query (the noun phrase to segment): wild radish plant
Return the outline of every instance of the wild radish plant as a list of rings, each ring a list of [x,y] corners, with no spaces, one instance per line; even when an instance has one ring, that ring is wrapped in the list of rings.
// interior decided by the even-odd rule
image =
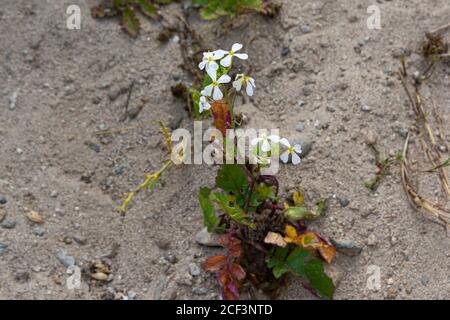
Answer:
[[[243,46],[236,42],[229,50],[217,50],[203,53],[203,57],[198,66],[204,73],[203,86],[197,93],[196,112],[204,118],[211,115],[216,129],[209,139],[216,160],[220,167],[217,173],[214,189],[206,186],[199,189],[198,200],[203,213],[204,223],[208,231],[220,234],[220,245],[227,249],[225,254],[208,258],[203,264],[204,270],[214,272],[224,299],[239,299],[240,289],[251,283],[273,295],[289,273],[303,278],[308,283],[304,285],[323,298],[332,298],[334,291],[334,285],[324,270],[324,263],[331,263],[335,256],[336,251],[332,244],[319,234],[308,229],[307,220],[320,216],[324,210],[324,200],[318,199],[314,211],[305,206],[302,194],[298,190],[285,200],[279,194],[279,181],[270,170],[271,166],[280,159],[283,163],[301,164],[301,145],[292,145],[287,139],[275,134],[262,133],[249,139],[250,151],[246,153],[239,149],[239,138],[234,134],[237,125],[235,110],[236,95],[240,94],[253,95],[257,89],[257,83],[251,75],[243,73],[235,66],[239,63],[248,60],[248,55],[242,52]],[[169,133],[165,127],[161,125],[168,151],[171,156],[157,172],[148,175],[146,180],[134,191],[128,194],[120,209],[125,210],[135,194],[145,188],[153,188],[159,180],[163,172],[185,160],[190,152],[190,147],[184,140],[173,147],[172,140],[174,133]]]

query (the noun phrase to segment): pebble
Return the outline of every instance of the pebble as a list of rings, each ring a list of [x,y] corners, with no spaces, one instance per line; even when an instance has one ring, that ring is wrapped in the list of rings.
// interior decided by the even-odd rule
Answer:
[[[173,253],[169,252],[164,255],[164,259],[168,262],[172,264],[174,264],[178,262],[178,259]]]
[[[0,196],[0,204],[2,205],[7,203],[7,198],[5,196],[1,195]]]
[[[87,241],[86,237],[84,237],[80,235],[75,235],[74,234],[73,239],[77,244],[81,245],[85,245],[87,242]]]
[[[1,227],[5,229],[11,229],[15,228],[16,224],[16,222],[12,220],[6,219],[8,220],[6,220],[1,223]]]
[[[199,276],[201,274],[201,270],[199,266],[198,265],[194,263],[190,263],[189,266],[189,273],[193,276]]]
[[[37,226],[33,228],[33,233],[36,235],[40,237],[44,236],[45,232],[45,230],[41,227]]]
[[[336,109],[335,107],[331,105],[327,105],[326,108],[326,109],[328,112],[333,113],[337,110]]]
[[[361,246],[357,243],[351,240],[346,240],[344,239],[340,240],[336,240],[332,239],[330,240],[335,247],[337,251],[344,254],[348,256],[355,256],[359,255],[362,251],[362,246]]]
[[[307,25],[301,25],[300,28],[301,32],[305,34],[309,33],[311,32],[311,28]]]
[[[30,278],[30,276],[28,272],[24,271],[19,271],[15,273],[15,280],[19,283],[23,283],[27,282]]]
[[[371,111],[371,107],[367,105],[362,105],[361,107],[361,111],[365,112],[369,112]]]
[[[191,290],[193,294],[200,295],[206,295],[208,291],[208,289],[204,287],[193,287],[192,290]]]
[[[370,234],[367,239],[367,245],[372,246],[373,246],[377,245],[378,241],[375,235],[376,234]]]
[[[402,137],[405,138],[407,137],[409,130],[409,126],[404,123],[397,121],[393,124],[392,129],[393,131]]]
[[[420,281],[423,286],[427,286],[429,284],[430,280],[428,276],[426,275],[422,275],[420,279]]]
[[[208,232],[206,227],[201,230],[195,235],[195,241],[199,244],[201,245],[214,247],[221,246],[218,242],[218,236],[215,234]]]
[[[348,206],[350,202],[347,198],[343,197],[339,197],[338,200],[341,206],[342,207],[346,207]]]
[[[101,149],[100,145],[95,143],[90,142],[89,144],[88,142],[88,147],[92,150],[97,153],[99,153]]]
[[[299,132],[303,132],[305,128],[305,124],[303,122],[299,122],[296,126],[295,130]]]
[[[14,110],[16,107],[17,103],[17,99],[19,91],[19,89],[16,89],[9,98],[9,108],[10,110]]]
[[[0,242],[0,254],[4,253],[6,251],[8,247],[9,246],[5,244]]]
[[[5,219],[6,215],[6,211],[4,210],[0,207],[0,223]]]
[[[62,249],[61,249],[57,252],[56,256],[61,263],[67,268],[75,265],[75,259],[71,256],[67,255],[66,251]]]
[[[378,137],[376,133],[372,130],[368,130],[366,134],[365,139],[366,144],[371,145],[373,145],[377,143]]]
[[[54,190],[50,193],[50,197],[54,198],[58,197],[59,194],[58,191]]]

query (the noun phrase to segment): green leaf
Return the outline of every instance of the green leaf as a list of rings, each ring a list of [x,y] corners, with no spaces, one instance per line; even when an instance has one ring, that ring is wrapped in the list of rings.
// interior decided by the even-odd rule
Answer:
[[[174,0],[155,0],[156,3],[164,5],[169,4]]]
[[[283,212],[284,216],[294,221],[305,219],[314,218],[316,218],[323,214],[323,213],[325,209],[325,201],[324,199],[320,199],[317,203],[316,210],[314,211],[308,209],[304,207],[290,207],[284,210]]]
[[[219,171],[216,180],[216,186],[220,188],[226,192],[232,192],[236,194],[241,193],[244,189],[248,188],[248,184],[247,177],[245,173],[243,168],[239,165],[235,164],[225,164]]]
[[[210,192],[211,192],[209,188],[204,187],[200,189],[200,191],[198,197],[199,202],[203,212],[203,216],[204,224],[207,228],[209,232],[213,231],[218,227],[219,223],[219,219],[216,215],[214,206],[210,200]]]
[[[238,206],[235,199],[237,199],[233,195],[229,195],[218,193],[210,195],[210,199],[219,205],[220,208],[227,213],[230,218],[236,222],[254,228],[254,224],[249,221],[249,216],[244,212],[242,208]]]
[[[334,286],[331,279],[325,274],[322,261],[313,257],[312,251],[307,250],[297,247],[289,254],[289,247],[277,248],[269,259],[267,263],[268,268],[272,269],[274,275],[277,279],[287,272],[291,272],[299,276],[304,277],[309,281],[311,285],[319,294],[322,297],[332,299],[334,292]]]
[[[333,298],[334,291],[335,289],[332,280],[325,274],[322,261],[318,259],[313,259],[308,262],[305,266],[305,273],[312,286],[313,286],[321,296],[329,299]]]
[[[133,37],[137,37],[140,27],[139,21],[138,20],[135,15],[134,11],[128,7],[127,7],[123,10],[122,15],[121,27],[131,36]]]
[[[261,9],[263,4],[262,1],[263,0],[240,0],[239,3],[240,6],[243,7],[259,9]]]
[[[145,15],[151,18],[156,18],[158,15],[156,6],[148,0],[138,0],[138,4],[141,12]]]
[[[216,11],[209,9],[211,8],[201,8],[200,11],[200,16],[205,20],[213,20],[218,18],[220,16],[214,12]]]
[[[313,218],[318,217],[318,214],[304,207],[289,207],[283,211],[283,215],[288,218],[295,221],[309,218]]]

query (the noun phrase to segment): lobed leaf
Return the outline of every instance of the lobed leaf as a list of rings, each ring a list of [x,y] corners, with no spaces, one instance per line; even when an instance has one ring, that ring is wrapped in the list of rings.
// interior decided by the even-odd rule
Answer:
[[[203,212],[203,218],[204,224],[207,228],[209,232],[211,232],[215,230],[219,225],[219,218],[216,216],[215,211],[214,205],[212,203],[210,199],[210,189],[203,186],[200,190],[198,197],[199,202]]]

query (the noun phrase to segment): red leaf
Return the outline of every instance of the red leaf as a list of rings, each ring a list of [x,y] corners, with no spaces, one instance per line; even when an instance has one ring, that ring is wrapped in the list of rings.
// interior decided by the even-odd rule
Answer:
[[[242,266],[236,263],[233,263],[229,269],[229,271],[237,280],[241,281],[245,278],[246,274],[245,270],[242,267]]]
[[[239,292],[236,284],[228,271],[229,270],[220,270],[217,274],[217,279],[220,286],[222,290],[222,296],[224,300],[238,300],[239,298]]]
[[[228,103],[224,100],[219,100],[211,104],[211,110],[214,120],[215,127],[221,132],[224,137],[226,136],[226,130],[231,128],[231,114]]]
[[[205,271],[218,271],[224,267],[227,263],[227,257],[226,257],[222,255],[218,255],[218,256],[209,257],[203,264],[203,267]]]

